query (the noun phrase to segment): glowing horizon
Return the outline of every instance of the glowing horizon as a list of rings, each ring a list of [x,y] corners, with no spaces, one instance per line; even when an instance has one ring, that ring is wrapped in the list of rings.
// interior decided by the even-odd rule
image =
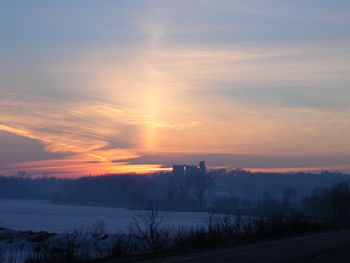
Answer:
[[[204,0],[180,1],[142,1],[135,2],[127,1],[107,2],[103,4],[87,1],[32,4],[6,0],[0,4],[0,114],[0,174],[15,174],[19,170],[25,170],[32,174],[77,175],[133,172],[142,173],[167,169],[174,160],[174,154],[193,157],[193,161],[206,154],[229,155],[237,156],[222,162],[218,156],[207,163],[212,166],[238,166],[242,164],[251,169],[309,169],[326,167],[348,171],[346,159],[350,157],[350,34],[349,3],[345,1],[334,3],[323,1],[306,4],[301,1],[288,1],[283,4],[269,1],[263,5],[258,1],[208,1]],[[277,163],[265,156],[292,156]],[[238,155],[256,156],[246,161],[239,161]],[[325,156],[331,160],[326,164],[322,163]],[[150,159],[150,155],[165,157]],[[306,160],[303,164],[299,159],[304,156]]]

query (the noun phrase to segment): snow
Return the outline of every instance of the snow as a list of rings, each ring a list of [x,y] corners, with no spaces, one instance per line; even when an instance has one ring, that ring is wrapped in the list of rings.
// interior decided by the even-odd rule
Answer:
[[[88,206],[73,206],[52,204],[48,201],[34,200],[18,200],[0,199],[0,223],[1,227],[17,230],[26,231],[45,231],[57,233],[63,233],[90,227],[98,221],[104,221],[108,232],[115,232],[126,231],[131,221],[134,212],[130,210],[119,208],[96,207]],[[165,220],[164,224],[174,226],[197,227],[204,224],[207,214],[198,212],[165,212]]]
[[[135,232],[130,232],[126,234],[116,233],[127,231],[134,215],[145,214],[139,211],[132,211],[120,208],[95,207],[91,206],[73,206],[52,204],[48,201],[40,200],[18,200],[0,199],[0,243],[0,262],[14,262],[23,263],[28,256],[33,255],[34,250],[40,257],[41,253],[52,253],[52,251],[59,249],[66,249],[68,242],[72,241],[74,245],[74,250],[77,256],[93,259],[102,258],[111,255],[111,250],[122,236],[127,239],[131,248],[136,250],[129,253],[138,253],[148,251],[145,241],[135,237]],[[163,226],[169,226],[172,228],[164,228],[170,231],[178,229],[181,226],[186,228],[203,226],[208,218],[208,213],[190,212],[160,212],[162,216],[165,213],[165,219]]]

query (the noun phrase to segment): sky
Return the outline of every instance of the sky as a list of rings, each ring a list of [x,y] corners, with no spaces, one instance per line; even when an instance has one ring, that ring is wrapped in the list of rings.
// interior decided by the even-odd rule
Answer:
[[[229,0],[118,0],[33,1],[15,0],[0,0],[0,174],[9,176],[23,170],[32,175],[73,176],[96,174],[133,172],[144,173],[166,169],[175,163],[195,163],[204,158],[210,167],[239,167],[260,170],[325,169],[350,170],[350,0],[241,1]]]

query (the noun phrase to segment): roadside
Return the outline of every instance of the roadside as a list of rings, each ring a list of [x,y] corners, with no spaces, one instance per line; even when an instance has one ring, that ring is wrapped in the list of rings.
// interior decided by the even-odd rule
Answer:
[[[107,263],[128,262],[166,263],[175,262],[179,262],[183,263],[196,262],[206,263],[223,262],[256,263],[262,262],[267,263],[273,263],[280,262],[291,263],[296,262],[307,263],[319,262],[323,263],[344,262],[350,262],[350,230],[338,231],[292,238],[260,242],[253,244],[227,248],[210,250],[185,254],[181,255],[157,258],[150,259],[142,258],[132,258],[121,260],[116,260],[102,261]]]

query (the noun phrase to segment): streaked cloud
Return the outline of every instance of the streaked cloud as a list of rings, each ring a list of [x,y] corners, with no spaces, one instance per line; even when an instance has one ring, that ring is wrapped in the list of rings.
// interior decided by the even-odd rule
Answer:
[[[3,40],[0,45],[0,130],[28,140],[37,145],[32,149],[38,157],[1,165],[0,170],[13,171],[24,169],[32,171],[79,174],[160,169],[167,161],[156,163],[142,157],[165,153],[200,154],[303,155],[349,156],[350,142],[350,88],[349,21],[346,10],[350,7],[347,2],[288,1],[283,3],[254,1],[194,1],[109,1],[99,4],[87,0],[84,5],[66,2],[16,5],[11,2],[2,2],[0,33]],[[334,159],[328,166],[341,164]],[[42,152],[48,153],[49,158],[42,158]],[[134,163],[135,158],[146,163]]]

